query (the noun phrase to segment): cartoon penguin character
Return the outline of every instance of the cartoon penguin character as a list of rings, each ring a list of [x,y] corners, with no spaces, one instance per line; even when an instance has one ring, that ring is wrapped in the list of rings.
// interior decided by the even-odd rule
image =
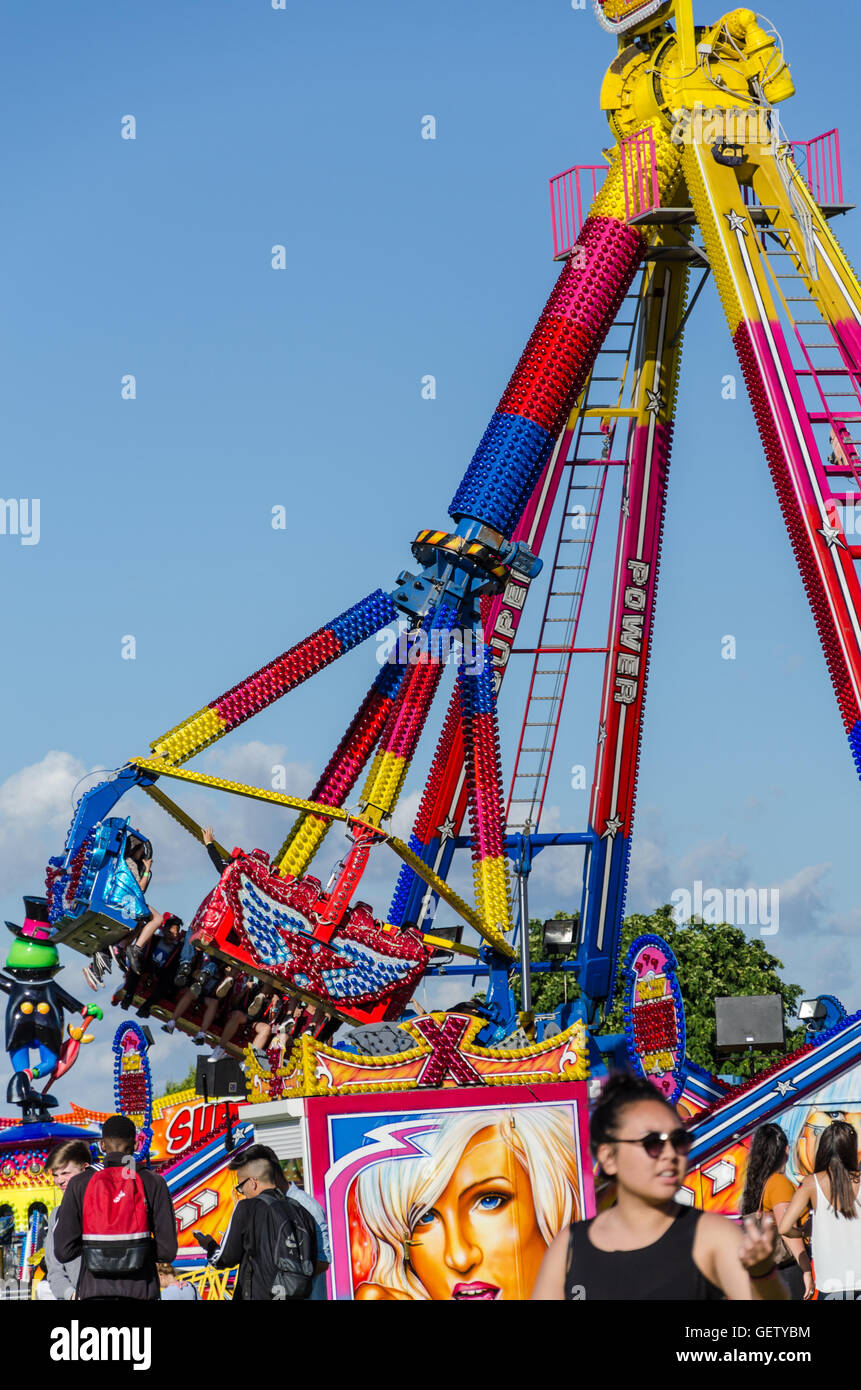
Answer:
[[[102,1018],[102,1011],[95,1005],[84,1006],[52,979],[61,968],[57,949],[51,940],[46,900],[25,897],[26,917],[23,927],[6,922],[14,938],[5,962],[5,973],[0,973],[0,989],[8,995],[6,1015],[6,1045],[14,1072],[7,1091],[7,1103],[24,1105],[25,1109],[50,1107],[57,1103],[52,1096],[36,1096],[30,1085],[31,1079],[51,1077],[60,1067],[63,1036],[64,1010],[87,1017]],[[82,1041],[83,1028],[70,1026],[69,1033],[76,1044]],[[39,1050],[38,1062],[30,1066],[30,1050]]]

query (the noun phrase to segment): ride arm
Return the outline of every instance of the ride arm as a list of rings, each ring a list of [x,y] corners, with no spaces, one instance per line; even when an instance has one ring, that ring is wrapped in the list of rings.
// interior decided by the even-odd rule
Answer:
[[[156,780],[151,772],[140,770],[132,764],[128,764],[109,778],[93,787],[83,795],[76,806],[66,843],[63,865],[67,870],[87,835],[94,826],[108,817],[116,804],[127,791],[136,786],[146,789]]]
[[[644,230],[629,225],[629,185],[633,176],[633,154],[625,147],[615,152],[606,177],[517,366],[449,507],[450,514],[457,523],[469,518],[507,537],[512,536],[585,383],[646,251]],[[644,124],[644,135],[654,141],[654,171],[659,199],[668,196],[679,178],[680,155],[660,121]]]
[[[639,267],[645,248],[645,232],[627,224],[627,183],[633,176],[630,153],[616,150],[606,178],[450,506],[450,515],[462,525],[471,518],[538,549],[548,517],[541,517],[539,492],[555,492],[567,450],[569,417],[581,395],[604,340]],[[464,756],[457,699],[453,697],[409,846],[446,877],[467,807],[467,792],[460,779]],[[516,624],[505,594],[484,615],[487,637],[496,654],[498,688]],[[680,155],[656,121],[648,130],[655,143],[655,173],[660,199],[667,199],[679,178]],[[392,906],[394,921],[423,919],[429,897],[410,868],[401,873]],[[512,575],[508,597],[514,600],[518,618],[529,579]]]
[[[848,420],[854,433],[859,412],[858,371],[861,364],[861,291],[845,260],[835,253],[836,243],[784,151],[749,152],[757,195],[777,207],[775,229],[762,238],[752,223],[735,170],[716,163],[709,149],[695,142],[684,148],[683,159],[687,184],[749,394],[793,552],[817,628],[855,764],[861,771],[861,586],[841,520],[842,496],[831,493],[827,437],[817,435],[831,423],[833,435]],[[823,385],[820,366],[811,360],[803,326],[816,308],[824,321],[818,337],[830,335],[835,349]],[[843,470],[843,482],[851,486],[859,465],[851,439],[847,441],[852,459]],[[797,334],[808,369],[795,369],[791,334]],[[811,406],[812,387],[817,385],[822,401]],[[772,248],[778,268],[772,268],[768,248]]]
[[[154,756],[172,766],[179,766],[378,631],[397,619],[397,610],[391,596],[377,590],[316,631],[188,718],[155,740],[151,745]]]

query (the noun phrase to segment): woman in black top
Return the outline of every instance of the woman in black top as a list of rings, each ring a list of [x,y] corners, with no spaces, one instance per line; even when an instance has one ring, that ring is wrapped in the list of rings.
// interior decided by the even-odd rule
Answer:
[[[674,1199],[684,1180],[691,1140],[676,1111],[662,1099],[652,1083],[643,1078],[617,1074],[608,1080],[591,1116],[591,1146],[603,1173],[616,1181],[617,1195],[615,1205],[560,1232],[547,1250],[532,1296],[533,1300],[739,1300],[784,1299],[789,1295],[773,1264],[776,1229],[772,1218],[746,1217],[743,1229],[728,1218],[679,1205]]]

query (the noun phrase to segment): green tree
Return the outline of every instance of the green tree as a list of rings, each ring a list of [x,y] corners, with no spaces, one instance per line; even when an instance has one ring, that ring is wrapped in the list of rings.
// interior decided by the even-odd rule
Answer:
[[[179,1080],[168,1080],[161,1095],[165,1096],[184,1091],[190,1089],[194,1089],[196,1081],[196,1065],[192,1064],[186,1076]]]
[[[615,1002],[599,1031],[603,1034],[623,1032],[621,967],[631,942],[638,936],[650,932],[663,938],[672,949],[678,962],[678,978],[685,1007],[688,1057],[710,1070],[748,1076],[778,1061],[779,1053],[756,1050],[718,1057],[715,1050],[715,997],[780,993],[784,1002],[788,1051],[802,1045],[806,1031],[796,1024],[797,1007],[803,988],[782,980],[783,963],[767,951],[760,938],[749,938],[742,929],[725,923],[712,924],[696,919],[685,925],[676,924],[671,906],[666,904],[650,915],[632,914],[623,924]],[[563,1000],[565,985],[561,972],[533,975],[533,997],[535,1012],[550,1012]],[[531,959],[540,959],[541,922],[530,922]],[[568,998],[578,997],[577,986],[568,982]],[[556,918],[571,915],[558,911]]]

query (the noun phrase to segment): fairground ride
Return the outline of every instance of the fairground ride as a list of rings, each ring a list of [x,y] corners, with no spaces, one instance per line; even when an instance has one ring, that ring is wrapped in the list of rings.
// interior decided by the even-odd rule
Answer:
[[[551,845],[581,848],[585,866],[573,957],[564,963],[580,987],[567,1015],[595,1026],[612,996],[624,907],[683,335],[705,281],[713,276],[729,326],[790,540],[817,627],[853,758],[861,770],[861,549],[843,529],[844,510],[861,500],[861,466],[854,437],[861,422],[861,288],[830,226],[844,204],[836,132],[800,144],[787,138],[775,109],[795,91],[780,37],[748,8],[696,26],[691,0],[607,0],[595,4],[599,23],[618,43],[599,95],[614,140],[600,165],[577,166],[551,182],[558,279],[451,503],[448,526],[421,530],[411,545],[416,567],[358,601],[158,738],[79,802],[63,852],[48,868],[48,898],[56,938],[88,954],[130,930],[115,879],[132,826],[112,812],[125,792],[137,785],[199,839],[201,829],[165,792],[166,783],[206,786],[298,813],[277,851],[234,858],[193,923],[201,947],[335,1017],[361,1023],[397,1019],[442,948],[468,956],[455,970],[488,977],[488,1017],[501,1037],[518,1025],[510,981],[522,972],[521,1025],[532,1030],[526,884],[534,855]],[[193,758],[383,628],[400,624],[410,632],[372,681],[307,798],[240,784],[190,770]],[[542,811],[571,671],[598,522],[618,527],[588,823],[578,834],[542,833]],[[448,664],[457,674],[409,843],[397,839],[389,825]],[[511,662],[525,654],[532,667],[508,795],[501,771],[497,705]],[[401,867],[389,911],[376,914],[355,899],[370,854],[384,845]],[[524,652],[516,638],[546,551],[551,557],[538,640]],[[482,938],[478,950],[429,931],[439,899]],[[336,822],[346,829],[350,845],[327,887],[311,873]],[[468,905],[447,883],[455,852],[466,847],[472,858],[476,902]]]

